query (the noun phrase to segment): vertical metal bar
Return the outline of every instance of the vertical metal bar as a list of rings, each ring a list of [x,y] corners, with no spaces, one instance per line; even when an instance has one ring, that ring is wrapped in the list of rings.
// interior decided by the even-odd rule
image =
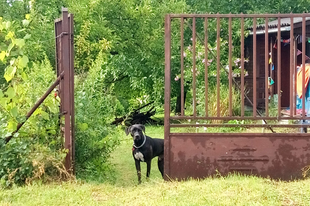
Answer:
[[[61,38],[62,30],[62,21],[56,20],[55,25],[55,34],[56,52],[56,73],[58,77],[63,71],[62,64],[62,43]],[[64,110],[63,107],[63,101],[64,97],[63,88],[63,80],[62,78],[58,86],[58,95],[60,99],[60,104],[59,106],[60,114],[62,114]],[[60,120],[60,115],[59,117],[59,122],[61,128],[62,126]]]
[[[277,43],[277,86],[278,104],[278,119],[281,119],[281,19],[282,18],[278,17],[278,22]]]
[[[294,89],[293,91],[294,95],[293,108],[293,111],[294,109],[293,114],[296,115],[296,96],[297,98],[296,91],[296,78],[297,70],[296,72],[297,64],[297,45],[295,37],[294,40],[292,43],[293,43],[294,51],[294,63],[293,78],[293,83]]]
[[[58,78],[59,74],[59,70],[58,72],[59,68],[59,45],[58,41],[59,42],[58,38],[57,38],[60,33],[59,30],[59,26],[57,26],[61,23],[59,21],[55,21],[54,25],[55,33],[55,54],[56,70],[56,74]]]
[[[220,17],[217,17],[217,117],[220,117]]]
[[[229,24],[228,22],[229,26],[229,115],[231,118],[232,114],[232,19],[233,18],[229,17]]]
[[[302,69],[301,67],[302,71],[302,116],[304,119],[305,115],[305,89],[306,91],[304,84],[305,86],[305,72],[306,68],[305,67],[305,63],[306,47],[306,24],[305,17],[303,14],[302,21]]]
[[[296,101],[296,98],[294,98],[293,92],[294,90],[293,85],[294,85],[293,81],[294,73],[294,39],[294,19],[291,15],[290,21],[290,25],[291,29],[290,30],[290,115],[292,118],[293,114],[293,108],[294,108],[293,104],[294,100]]]
[[[62,10],[63,14],[62,25],[62,30],[63,34],[61,39],[62,41],[62,60],[63,64],[62,65],[64,72],[64,92],[63,90],[64,96],[64,101],[65,123],[65,148],[68,149],[68,154],[66,155],[65,162],[65,166],[68,171],[72,172],[72,148],[71,127],[71,121],[70,117],[71,117],[70,111],[71,113],[70,96],[70,71],[69,69],[70,65],[69,44],[69,34],[68,36],[69,28],[68,13],[68,9],[64,8]]]
[[[171,58],[171,19],[169,14],[165,16],[165,101],[164,122],[164,146],[165,144],[164,151],[164,178],[167,179],[170,174],[170,103],[171,87],[170,83],[171,79],[171,69],[170,71]]]
[[[253,18],[253,117],[256,117],[257,113],[257,77],[257,70],[256,72],[257,66],[257,45],[256,28],[256,18]]]
[[[69,34],[70,34],[69,38],[70,48],[70,91],[71,101],[70,99],[71,107],[71,129],[72,147],[72,168],[74,175],[75,173],[75,118],[74,91],[74,30],[73,25],[74,27],[73,20],[73,14],[70,14],[69,18],[70,20]]]
[[[244,17],[241,17],[241,49],[240,47],[241,53],[241,117],[244,117],[244,95],[245,97],[244,92]]]
[[[268,65],[269,63],[268,58],[269,60],[268,43],[269,42],[268,35],[268,18],[265,18],[265,116],[268,117],[269,115],[269,109],[268,105],[269,99],[269,91],[268,77],[269,69]]]
[[[195,118],[197,114],[196,109],[196,19],[197,18],[193,17],[193,28],[192,32],[193,52],[193,115]]]
[[[62,68],[61,67],[61,37],[60,37],[62,26],[62,21],[58,20],[55,20],[55,53],[56,71],[57,77],[59,76]],[[59,106],[58,125],[59,126],[58,133],[59,135],[63,136],[63,133],[61,129],[62,125],[61,118],[63,111],[63,106],[62,108],[63,102],[63,94],[62,89],[63,83],[63,79],[61,79],[58,86],[58,90],[57,94],[60,100],[59,102]]]
[[[205,50],[205,63],[204,61],[205,67],[205,116],[208,117],[208,18],[205,18],[205,38],[204,42]]]
[[[181,32],[180,30],[181,34],[181,116],[184,116],[184,19],[182,16],[181,21]]]

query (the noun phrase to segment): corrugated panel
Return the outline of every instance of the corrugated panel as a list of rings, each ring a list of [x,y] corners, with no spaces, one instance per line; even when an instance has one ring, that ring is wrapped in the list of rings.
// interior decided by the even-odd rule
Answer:
[[[290,18],[281,18],[280,22],[281,22],[280,26],[283,27],[289,27],[290,25]],[[277,28],[278,26],[278,21],[277,19],[269,22],[268,23],[268,28],[270,29]],[[296,17],[293,19],[294,23],[294,24],[301,23],[302,21],[302,17]],[[265,24],[261,24],[256,27],[258,32],[260,30],[265,30]],[[249,30],[253,30],[253,27],[250,27]],[[310,17],[306,18],[306,20],[309,20],[310,18],[308,18]]]

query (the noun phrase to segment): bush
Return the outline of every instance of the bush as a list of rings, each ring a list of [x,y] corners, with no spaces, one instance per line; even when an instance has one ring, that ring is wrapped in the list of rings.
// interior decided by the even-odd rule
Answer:
[[[106,88],[104,82],[105,78],[105,74],[102,68],[105,62],[105,57],[101,51],[90,69],[87,77],[83,81],[79,76],[78,84],[75,92],[76,104],[76,121],[77,125],[76,130],[76,140],[75,144],[76,158],[76,168],[78,176],[89,179],[104,180],[105,175],[109,172],[108,159],[109,155],[118,144],[119,142],[119,138],[113,134],[119,129],[111,126],[110,123],[113,118],[113,114],[118,113],[118,114],[122,113],[124,109],[118,99],[111,93],[112,88]]]
[[[31,183],[32,181],[40,179],[44,181],[68,177],[70,175],[64,170],[63,162],[66,152],[63,148],[63,140],[60,135],[59,130],[59,101],[52,95],[48,96],[41,106],[39,107],[18,132],[14,136],[8,144],[4,145],[4,138],[10,134],[15,130],[18,123],[25,121],[24,116],[33,106],[37,100],[46,90],[55,79],[56,76],[47,58],[41,63],[33,63],[31,68],[26,68],[24,78],[14,78],[14,86],[9,85],[9,88],[13,88],[14,97],[11,98],[9,102],[3,100],[10,98],[5,94],[2,98],[1,105],[2,111],[0,117],[0,134],[2,142],[0,149],[0,177],[2,186],[7,187],[16,184],[20,185],[26,183]],[[4,93],[8,94],[6,89]],[[16,125],[11,127],[8,125]]]

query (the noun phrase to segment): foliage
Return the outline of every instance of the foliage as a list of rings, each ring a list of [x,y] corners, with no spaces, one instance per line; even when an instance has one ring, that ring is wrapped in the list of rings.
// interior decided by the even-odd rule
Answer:
[[[54,20],[60,17],[61,7],[68,7],[70,12],[74,14],[75,59],[76,79],[76,155],[77,173],[82,176],[90,174],[95,178],[110,171],[107,159],[119,141],[116,132],[121,129],[108,126],[114,117],[123,115],[136,106],[155,100],[157,108],[162,108],[164,96],[164,16],[168,13],[276,13],[280,12],[285,13],[291,12],[300,13],[309,11],[310,5],[306,0],[249,1],[181,0],[168,1],[106,0],[19,0],[2,0],[0,4],[0,44],[0,131],[1,139],[11,134],[16,128],[17,124],[25,120],[24,116],[55,78],[54,70],[55,66],[55,43]],[[62,150],[62,139],[59,133],[58,99],[49,96],[8,145],[1,147],[1,163],[11,170],[1,170],[1,176],[5,184],[22,183],[35,177],[39,178],[46,175],[62,173],[61,160],[66,152]],[[204,47],[197,42],[197,109],[199,114],[204,115],[204,65],[209,62],[209,111],[215,111],[214,105],[216,74],[215,57],[209,55],[209,59],[204,61],[203,55]],[[227,114],[227,75],[225,71],[227,63],[227,31],[221,31],[221,83],[220,90],[223,114]],[[172,79],[180,77],[180,57],[178,45],[180,37],[179,22],[172,20]],[[192,84],[191,67],[191,50],[187,48],[185,61],[186,67],[185,74],[188,97],[192,96],[190,88]],[[209,20],[209,47],[214,54],[216,45],[216,21]],[[236,64],[240,63],[238,56],[240,48],[240,32],[234,32],[233,41],[233,56]],[[180,93],[180,81],[176,80],[172,84],[172,97],[176,98]],[[239,113],[239,94],[234,87],[233,94],[235,113]],[[185,35],[185,46],[192,46],[190,29],[186,26]],[[197,34],[202,35],[204,31],[202,20],[197,19]],[[236,76],[240,73],[239,65],[235,65],[233,69]],[[233,19],[233,29],[237,28],[241,23]],[[223,28],[227,28],[227,20],[220,20]],[[188,112],[190,112],[192,102],[186,101]],[[246,19],[245,29],[253,23]],[[191,26],[191,19],[185,21]]]
[[[71,1],[67,0],[70,12],[80,14],[75,19],[77,36],[76,37],[76,45],[77,51],[76,60],[76,68],[77,72],[88,71],[90,64],[96,57],[101,47],[100,40],[104,39],[110,43],[110,49],[102,51],[107,55],[107,65],[103,68],[107,76],[104,87],[108,88],[113,84],[114,93],[118,99],[122,99],[123,106],[130,104],[131,107],[136,106],[142,102],[149,102],[155,99],[158,105],[162,105],[163,100],[164,52],[164,14],[174,12],[179,13],[186,10],[186,4],[182,1],[143,1],[129,0],[113,1],[109,0],[89,1],[82,0],[76,1]]]
[[[42,61],[46,55],[49,61],[50,61],[52,66],[55,67],[55,42],[54,23],[56,18],[57,20],[60,16],[62,7],[66,7],[63,0],[33,0],[28,3],[32,6],[29,12],[30,17],[29,32],[32,37],[25,46],[30,61]]]
[[[25,115],[33,106],[37,100],[46,90],[55,79],[55,75],[47,58],[43,59],[42,62],[30,62],[25,50],[25,46],[31,35],[27,33],[27,29],[20,29],[21,26],[13,22],[1,20],[0,29],[1,46],[0,50],[1,56],[2,68],[5,68],[4,76],[6,83],[0,86],[0,135],[2,143],[0,149],[0,161],[1,169],[0,173],[1,185],[5,187],[15,184],[21,184],[43,178],[46,180],[50,177],[59,177],[68,176],[63,167],[63,160],[67,152],[62,149],[62,140],[59,134],[59,128],[58,110],[59,100],[51,95],[44,102],[33,114],[20,130],[20,132],[16,133],[8,144],[4,144],[4,139],[10,135],[16,130],[18,124],[25,121]],[[16,37],[16,32],[24,32],[23,38]],[[29,22],[27,19],[22,21],[24,28],[28,26]]]
[[[76,147],[76,167],[79,172],[77,176],[89,179],[104,179],[104,177],[109,170],[107,160],[111,153],[118,144],[119,140],[117,136],[113,135],[117,128],[109,126],[114,114],[122,113],[124,109],[119,102],[117,98],[110,93],[112,89],[107,89],[103,86],[106,76],[100,66],[105,65],[106,57],[101,51],[90,69],[87,78],[80,83],[76,89],[76,121],[77,123],[75,149]]]
[[[1,0],[0,3],[0,14],[1,16],[9,21],[13,21],[18,20],[16,21],[21,21],[23,20],[25,15],[29,13],[30,8],[29,1],[27,0],[21,0],[17,1],[13,0]]]
[[[12,25],[12,22],[8,21],[3,21],[0,16],[0,43],[1,41],[0,54],[1,68],[4,72],[3,76],[6,82],[0,89],[0,101],[1,105],[2,117],[7,119],[7,125],[1,133],[8,133],[12,132],[16,129],[18,121],[18,108],[16,104],[19,100],[17,90],[17,86],[20,81],[27,78],[24,70],[25,70],[29,61],[27,56],[24,53],[23,49],[25,42],[30,36],[27,34],[22,38],[16,38],[15,34],[17,25]],[[24,20],[24,26],[27,26],[29,20]]]

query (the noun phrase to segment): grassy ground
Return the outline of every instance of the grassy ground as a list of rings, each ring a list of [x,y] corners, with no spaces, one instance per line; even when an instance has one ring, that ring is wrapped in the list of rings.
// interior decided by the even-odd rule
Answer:
[[[143,162],[142,169],[143,177],[141,185],[137,185],[137,178],[133,159],[131,155],[132,142],[131,137],[120,134],[122,139],[120,144],[116,151],[112,153],[111,161],[114,165],[115,171],[108,182],[102,183],[87,183],[81,180],[60,183],[46,184],[38,184],[22,187],[16,187],[9,190],[0,190],[0,205],[269,205],[310,205],[310,179],[288,182],[276,181],[254,177],[247,177],[235,175],[227,177],[209,178],[202,180],[191,180],[180,182],[167,182],[163,181],[158,170],[156,161],[152,162],[151,176],[149,180],[145,180],[146,167]],[[148,126],[146,132],[148,136],[163,138],[163,127]]]

